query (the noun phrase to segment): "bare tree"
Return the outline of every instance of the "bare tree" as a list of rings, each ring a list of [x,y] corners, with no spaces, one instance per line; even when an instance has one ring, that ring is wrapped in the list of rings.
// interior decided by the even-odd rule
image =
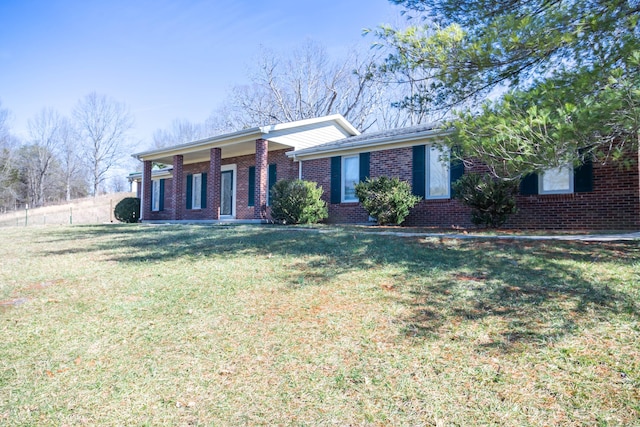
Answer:
[[[127,144],[128,132],[132,129],[134,121],[128,109],[125,105],[103,95],[99,95],[93,92],[79,101],[74,110],[74,116],[84,150],[84,159],[89,167],[92,190],[94,197],[98,195],[99,187],[107,179],[107,173],[123,155],[122,151]]]
[[[154,132],[153,137],[153,145],[155,148],[159,148],[193,141],[211,136],[211,134],[207,132],[207,127],[203,124],[193,123],[183,119],[175,119],[172,123],[170,129],[159,129]]]
[[[60,144],[58,148],[58,155],[62,178],[64,184],[65,200],[69,201],[74,197],[82,196],[86,195],[87,190],[86,181],[86,175],[82,166],[82,155],[79,150],[80,146],[80,142],[79,133],[70,120],[63,118],[60,124],[59,130]]]
[[[50,173],[50,169],[54,161],[56,152],[61,144],[60,129],[62,119],[58,113],[52,109],[43,109],[32,119],[28,120],[28,126],[30,143],[22,152],[24,159],[23,169],[27,183],[28,192],[31,204],[35,206],[43,206],[45,202],[45,190]]]
[[[0,207],[4,210],[15,206],[17,195],[17,191],[16,187],[17,181],[16,160],[15,162],[17,140],[11,135],[9,125],[10,113],[8,109],[3,109],[0,101]]]
[[[233,124],[236,129],[240,129],[265,124],[281,123],[339,113],[361,130],[366,130],[376,122],[376,114],[382,108],[389,108],[391,103],[380,96],[385,93],[374,86],[373,74],[375,58],[369,56],[362,59],[355,51],[347,60],[332,62],[324,48],[315,43],[308,41],[300,48],[283,56],[267,50],[257,62],[257,71],[250,76],[251,84],[233,87],[226,111],[217,111],[213,120],[218,124]]]

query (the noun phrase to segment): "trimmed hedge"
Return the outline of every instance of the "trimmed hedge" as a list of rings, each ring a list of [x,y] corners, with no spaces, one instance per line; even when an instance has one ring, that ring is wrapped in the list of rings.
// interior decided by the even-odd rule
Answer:
[[[271,207],[271,215],[274,221],[285,224],[303,224],[316,223],[328,217],[328,211],[325,203],[321,198],[324,190],[314,182],[296,179],[294,180],[281,180],[276,182],[271,189],[270,195]]]
[[[115,206],[114,211],[114,215],[117,220],[121,222],[128,223],[135,223],[139,221],[140,217],[140,208],[141,202],[139,198],[133,197],[128,197],[123,199]]]
[[[383,225],[391,224],[400,225],[408,215],[410,211],[421,199],[421,198],[412,194],[410,184],[397,178],[391,178],[384,176],[372,179],[368,178],[366,181],[358,183],[355,188],[356,195],[364,208],[368,212],[370,216],[376,219],[378,224]]]

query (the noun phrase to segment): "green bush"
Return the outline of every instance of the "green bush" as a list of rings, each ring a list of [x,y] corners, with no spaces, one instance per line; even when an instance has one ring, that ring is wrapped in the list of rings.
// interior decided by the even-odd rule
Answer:
[[[114,214],[116,219],[121,222],[130,223],[135,223],[139,221],[140,215],[140,199],[133,197],[128,197],[123,199],[117,203],[114,209]]]
[[[376,219],[378,224],[382,225],[393,224],[401,224],[408,215],[411,209],[419,202],[421,198],[412,194],[409,183],[398,179],[384,176],[372,179],[368,179],[364,182],[358,183],[355,188],[356,195],[363,206],[370,216]]]
[[[503,225],[507,220],[509,215],[516,212],[516,201],[515,197],[518,190],[518,182],[499,180],[487,174],[483,175],[479,174],[468,174],[463,176],[453,184],[454,196],[467,206],[471,207],[472,222],[477,226],[497,228]]]
[[[281,180],[276,182],[273,186],[270,193],[271,211],[272,218],[277,222],[288,224],[302,224],[316,223],[328,217],[328,211],[325,203],[321,198],[323,193],[323,189],[313,182],[296,179],[294,180]]]

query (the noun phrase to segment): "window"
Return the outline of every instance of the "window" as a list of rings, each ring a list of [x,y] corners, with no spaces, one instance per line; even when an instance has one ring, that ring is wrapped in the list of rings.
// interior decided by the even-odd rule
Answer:
[[[202,209],[202,174],[194,174],[192,178],[192,201],[191,205],[192,209]]]
[[[344,202],[357,202],[358,200],[355,194],[355,187],[358,182],[364,181],[369,177],[370,167],[370,152],[364,152],[356,155],[346,156],[335,156],[330,158],[330,204],[338,204]]]
[[[539,194],[569,194],[574,192],[574,179],[573,168],[567,165],[565,166],[549,169],[539,175]]]
[[[358,200],[355,193],[355,186],[360,180],[360,167],[359,156],[342,157],[342,171],[341,184],[342,202],[357,202]]]
[[[426,180],[427,178],[426,187],[427,190],[426,195],[426,199],[442,199],[450,197],[450,166],[448,160],[449,154],[449,150],[445,148],[441,149],[433,146],[426,149],[426,161],[427,167]]]
[[[153,180],[152,183],[152,211],[159,211],[160,209],[160,185],[161,181],[159,180]]]

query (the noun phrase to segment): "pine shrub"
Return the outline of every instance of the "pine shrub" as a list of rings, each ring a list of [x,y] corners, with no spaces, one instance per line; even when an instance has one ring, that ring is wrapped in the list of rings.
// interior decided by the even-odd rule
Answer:
[[[454,196],[467,206],[471,207],[471,220],[477,226],[491,228],[497,228],[503,225],[507,220],[509,215],[513,214],[517,211],[516,204],[516,196],[518,189],[518,182],[511,181],[499,180],[487,174],[468,174],[463,176],[453,184]]]
[[[140,215],[140,199],[135,197],[128,197],[123,199],[117,203],[114,209],[114,215],[117,220],[121,222],[128,223],[135,223],[139,221]]]
[[[378,224],[383,225],[400,225],[408,215],[413,207],[419,202],[421,198],[412,194],[409,183],[398,179],[383,176],[373,179],[368,178],[366,181],[358,183],[355,188],[356,195],[364,208],[368,212],[370,216],[376,219]]]
[[[270,193],[271,209],[271,215],[274,221],[285,224],[305,224],[316,223],[328,217],[328,212],[326,204],[321,198],[324,190],[314,182],[296,179],[294,180],[281,180],[276,182],[273,186]]]

